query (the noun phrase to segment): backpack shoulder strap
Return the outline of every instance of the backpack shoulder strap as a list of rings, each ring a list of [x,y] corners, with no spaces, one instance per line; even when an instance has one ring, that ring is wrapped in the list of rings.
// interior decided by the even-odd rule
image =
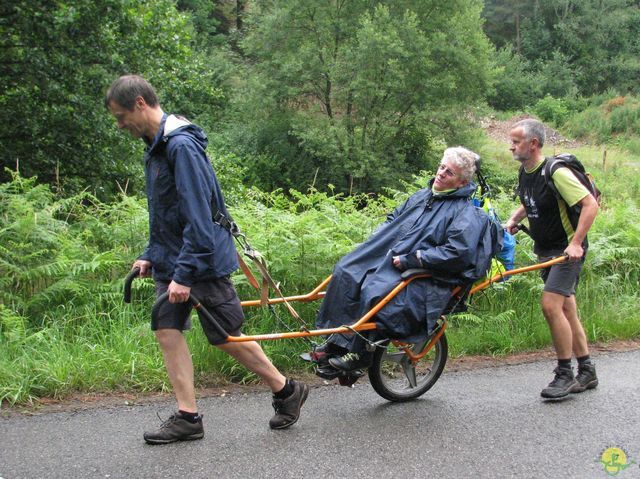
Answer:
[[[566,166],[566,162],[562,159],[555,157],[545,158],[545,162],[542,173],[545,179],[545,181],[556,197],[562,199],[562,198],[552,178],[553,174],[558,168],[562,166]]]
[[[524,168],[521,164],[518,171],[518,184],[516,190],[516,194],[520,195],[521,187],[522,176],[524,173]]]
[[[577,180],[599,201],[601,194],[600,190],[596,186],[593,178],[585,169],[581,162],[574,156],[570,154],[562,154],[555,157],[548,159],[545,172],[548,173],[547,181],[551,188],[557,191],[552,181],[552,176],[558,168],[563,167],[568,168]]]

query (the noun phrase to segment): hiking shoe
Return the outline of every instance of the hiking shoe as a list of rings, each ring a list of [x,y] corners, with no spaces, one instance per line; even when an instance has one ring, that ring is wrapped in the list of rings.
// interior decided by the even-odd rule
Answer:
[[[178,441],[195,440],[200,439],[204,437],[204,432],[202,420],[202,415],[198,416],[197,422],[192,423],[183,418],[178,412],[171,416],[161,424],[160,428],[151,432],[145,432],[143,436],[145,440],[148,444],[165,444]]]
[[[310,359],[320,365],[325,365],[328,363],[328,359],[331,357],[347,353],[347,350],[345,348],[338,346],[331,342],[327,341],[313,350],[309,354]]]
[[[333,367],[342,371],[352,371],[360,369],[366,369],[371,365],[373,357],[371,353],[364,352],[360,353],[348,353],[340,357],[329,358],[329,364]]]
[[[307,398],[309,391],[309,387],[305,384],[291,379],[294,387],[294,391],[289,397],[282,399],[273,398],[272,405],[276,414],[270,419],[269,424],[272,429],[282,429],[287,428],[297,422],[299,417],[301,408]]]
[[[541,392],[541,397],[549,399],[557,399],[562,398],[573,392],[577,392],[580,386],[574,376],[572,368],[566,369],[557,367],[554,370],[555,376],[554,380],[544,389]]]
[[[588,389],[595,389],[598,385],[598,380],[595,368],[595,364],[589,362],[578,366],[578,373],[576,379],[579,384],[579,388],[571,392],[579,393]]]

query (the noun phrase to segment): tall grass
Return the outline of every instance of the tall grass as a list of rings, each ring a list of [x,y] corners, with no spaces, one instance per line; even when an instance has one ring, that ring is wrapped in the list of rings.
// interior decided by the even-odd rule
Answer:
[[[122,279],[147,241],[147,215],[144,201],[126,196],[106,205],[86,193],[62,200],[34,181],[18,177],[0,186],[0,402],[23,403],[42,396],[63,397],[77,391],[162,391],[170,388],[157,345],[147,323],[155,289],[149,280],[135,280],[133,304],[122,303]],[[365,238],[393,207],[418,187],[424,178],[379,198],[333,196],[323,193],[235,191],[232,213],[256,249],[266,255],[272,273],[287,295],[307,292],[330,274],[335,261]],[[590,341],[640,337],[640,320],[637,310],[640,254],[638,157],[610,148],[603,163],[603,150],[587,147],[574,151],[594,173],[605,194],[603,208],[590,235],[592,247],[577,296]],[[472,299],[469,312],[451,319],[450,344],[452,354],[502,354],[548,346],[551,340],[538,305],[541,283],[533,272],[492,287]],[[257,379],[237,363],[207,344],[194,315],[194,331],[186,334],[194,360],[198,387],[226,381],[249,382]],[[495,203],[505,220],[515,203],[510,190],[515,184],[517,167],[503,145],[488,143],[483,153],[497,193]],[[284,325],[268,309],[247,309],[246,334],[272,332],[301,327],[281,308],[275,310]],[[261,344],[279,368],[291,372],[302,367],[296,356],[309,347],[305,340],[266,341]],[[243,300],[258,296],[240,273],[234,279]],[[525,237],[519,246],[518,260],[521,265],[534,262],[529,241]],[[295,305],[311,326],[319,304]]]

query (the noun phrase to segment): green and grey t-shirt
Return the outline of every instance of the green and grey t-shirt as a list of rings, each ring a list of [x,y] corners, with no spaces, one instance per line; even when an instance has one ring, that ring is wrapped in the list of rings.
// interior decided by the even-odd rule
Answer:
[[[568,168],[562,167],[557,169],[553,175],[552,179],[563,200],[557,198],[547,184],[543,175],[545,159],[530,170],[523,170],[520,175],[519,193],[521,202],[525,208],[529,222],[531,233],[535,243],[534,251],[538,254],[545,254],[549,252],[563,252],[573,237],[575,231],[569,219],[568,208],[574,206],[590,193]]]

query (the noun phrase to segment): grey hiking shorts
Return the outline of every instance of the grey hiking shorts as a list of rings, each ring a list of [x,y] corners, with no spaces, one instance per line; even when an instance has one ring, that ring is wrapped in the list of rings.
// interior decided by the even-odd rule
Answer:
[[[228,276],[220,279],[193,284],[190,292],[195,296],[226,332],[232,336],[238,336],[244,321],[244,316],[241,304],[233,283]],[[163,305],[151,325],[153,331],[160,329],[176,329],[183,331],[191,328],[190,317],[192,306],[190,302],[182,303],[171,303],[167,301]],[[198,312],[201,325],[210,344],[215,345],[224,344],[225,340],[209,322],[206,318]],[[156,281],[156,293],[158,297],[167,291],[170,282]]]
[[[563,296],[568,297],[575,295],[579,281],[582,268],[584,264],[586,253],[581,260],[573,262],[566,262],[553,265],[540,271],[540,275],[544,282],[544,291],[559,294]],[[562,251],[560,254],[540,256],[538,258],[540,262],[544,262],[562,254]]]

